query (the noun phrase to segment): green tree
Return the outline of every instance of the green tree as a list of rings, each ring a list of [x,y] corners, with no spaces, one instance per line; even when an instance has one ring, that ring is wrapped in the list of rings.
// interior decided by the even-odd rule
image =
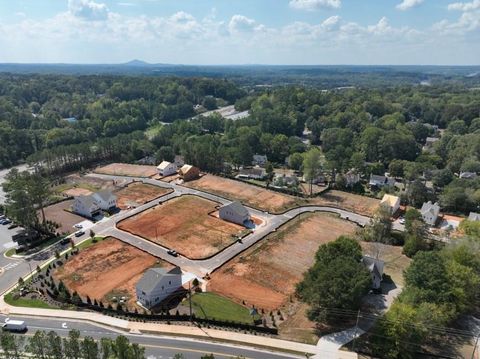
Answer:
[[[48,347],[47,354],[50,359],[63,359],[64,357],[61,337],[54,331],[49,331],[47,335]]]
[[[0,347],[3,353],[3,357],[7,359],[19,359],[23,357],[22,352],[25,340],[24,336],[16,336],[6,331],[0,331]]]
[[[85,336],[87,337],[84,337],[81,343],[81,354],[83,359],[97,359],[99,355],[99,350],[97,342],[91,337],[89,336]]]
[[[303,170],[304,176],[306,181],[310,183],[310,195],[314,194],[313,193],[313,181],[320,175],[321,171],[321,154],[318,149],[314,147],[307,152],[304,157],[303,164]]]
[[[130,347],[130,343],[127,337],[123,336],[124,335],[120,335],[118,336],[117,336],[114,342],[112,347],[113,351],[114,354],[117,359],[129,359]]]
[[[79,331],[74,329],[69,331],[68,338],[64,338],[63,341],[64,352],[65,358],[70,359],[78,359],[81,357],[80,342],[80,333]]]
[[[303,159],[303,155],[300,153],[296,152],[292,154],[291,154],[288,159],[288,165],[291,169],[298,170],[302,167]]]
[[[101,338],[100,343],[101,359],[110,359],[112,354],[113,354],[113,343],[111,339],[107,338]]]
[[[389,209],[385,206],[380,206],[372,219],[370,224],[362,231],[360,233],[361,238],[366,241],[374,242],[378,242],[388,244],[393,244],[393,239],[391,234],[392,228],[391,216]]]
[[[49,350],[47,337],[44,331],[38,331],[29,339],[27,347],[27,351],[32,354],[34,358],[39,359],[47,359]]]

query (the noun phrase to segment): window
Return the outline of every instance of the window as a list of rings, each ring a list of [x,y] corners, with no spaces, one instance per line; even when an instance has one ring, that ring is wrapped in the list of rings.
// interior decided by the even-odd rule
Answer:
[[[171,285],[171,281],[169,281],[169,285]]]

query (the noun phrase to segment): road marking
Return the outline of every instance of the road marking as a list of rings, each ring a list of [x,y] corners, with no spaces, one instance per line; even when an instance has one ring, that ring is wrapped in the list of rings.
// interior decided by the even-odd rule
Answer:
[[[19,265],[22,262],[18,261],[20,262],[14,262],[10,263],[3,267],[1,268],[5,271],[11,270],[12,269]]]

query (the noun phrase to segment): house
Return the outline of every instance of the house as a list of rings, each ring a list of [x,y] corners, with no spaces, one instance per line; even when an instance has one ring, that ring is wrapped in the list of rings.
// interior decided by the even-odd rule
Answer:
[[[186,164],[182,166],[178,172],[181,179],[185,182],[193,180],[198,178],[200,174],[200,170],[196,167],[191,165]]]
[[[325,175],[321,174],[319,174],[312,180],[312,184],[324,184],[326,181]],[[311,183],[305,177],[304,175],[302,178],[302,181],[306,183]]]
[[[477,174],[475,172],[471,172],[465,171],[460,173],[459,178],[464,179],[470,180],[475,179],[477,178]]]
[[[282,188],[289,187],[297,187],[299,182],[297,177],[293,175],[279,174],[275,174],[275,176],[273,180],[273,186]]]
[[[395,179],[384,175],[378,175],[370,174],[369,186],[372,187],[382,188],[386,186],[394,186],[395,184]]]
[[[346,186],[348,187],[352,187],[360,181],[360,176],[357,172],[356,170],[352,169],[345,173]]]
[[[246,169],[244,168],[239,170],[239,174],[235,177],[241,179],[251,179],[262,180],[266,177],[266,173],[265,169],[261,168],[250,168]]]
[[[117,198],[111,191],[107,190],[101,190],[101,191],[94,193],[91,195],[99,208],[106,211],[116,208],[117,204]]]
[[[432,226],[434,226],[435,225],[439,215],[440,210],[440,206],[436,203],[432,204],[432,203],[433,202],[429,201],[425,203],[424,202],[420,211],[424,222]]]
[[[400,198],[396,196],[385,194],[382,199],[380,205],[381,206],[383,206],[388,209],[391,215],[395,214],[395,212],[399,209],[400,205]]]
[[[428,151],[433,148],[434,143],[440,140],[439,138],[433,137],[427,137],[426,140],[425,145],[423,147],[423,151]]]
[[[468,217],[468,220],[471,221],[480,221],[480,215],[479,213],[471,212],[470,213]]]
[[[75,197],[74,202],[72,208],[73,212],[85,217],[90,218],[94,217],[100,213],[100,208],[94,199],[93,195],[83,195]]]
[[[253,166],[257,166],[264,167],[266,164],[268,160],[266,155],[261,155],[255,154],[254,156],[253,154],[252,164]]]
[[[164,268],[151,268],[146,271],[136,285],[136,292],[137,300],[144,308],[151,308],[157,305],[180,289],[182,286],[182,273],[179,267],[175,267],[174,269],[168,270]]]
[[[247,209],[239,202],[235,201],[220,207],[219,212],[219,217],[227,221],[242,225],[244,225],[245,222],[250,221],[250,215]]]
[[[154,156],[145,156],[136,162],[137,164],[144,165],[155,165],[156,161]]]
[[[184,157],[180,155],[175,155],[174,160],[174,164],[178,167],[176,168],[180,168],[185,165]]]
[[[372,289],[380,289],[383,277],[384,265],[384,261],[367,256],[363,256],[362,261],[362,262],[369,272],[370,272],[372,280]]]
[[[177,171],[177,165],[174,163],[172,163],[167,161],[163,161],[157,166],[157,170],[160,176],[169,176],[176,173]]]
[[[76,123],[77,121],[76,117],[71,117],[67,118],[63,118],[63,121],[65,121],[69,123]]]

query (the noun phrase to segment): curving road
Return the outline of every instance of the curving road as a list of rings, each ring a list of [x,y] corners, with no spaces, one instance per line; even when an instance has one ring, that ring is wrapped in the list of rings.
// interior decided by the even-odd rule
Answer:
[[[204,277],[207,273],[211,273],[236,256],[264,238],[292,219],[304,213],[319,212],[332,213],[363,227],[369,223],[372,218],[338,208],[322,206],[305,206],[292,209],[282,214],[275,215],[246,206],[251,215],[260,219],[264,222],[255,228],[254,232],[243,239],[241,243],[234,243],[222,251],[210,258],[201,260],[193,260],[180,255],[173,257],[167,253],[168,249],[143,238],[117,228],[116,224],[125,219],[173,198],[185,195],[195,195],[218,203],[222,205],[232,201],[214,194],[183,186],[151,179],[131,177],[132,181],[139,181],[159,187],[172,189],[173,192],[147,203],[132,210],[123,212],[99,222],[92,228],[95,233],[106,236],[112,236],[182,268],[200,277]],[[90,174],[90,176],[111,180],[126,179],[122,176],[95,174]],[[393,223],[394,229],[404,231],[403,226],[397,223]]]

